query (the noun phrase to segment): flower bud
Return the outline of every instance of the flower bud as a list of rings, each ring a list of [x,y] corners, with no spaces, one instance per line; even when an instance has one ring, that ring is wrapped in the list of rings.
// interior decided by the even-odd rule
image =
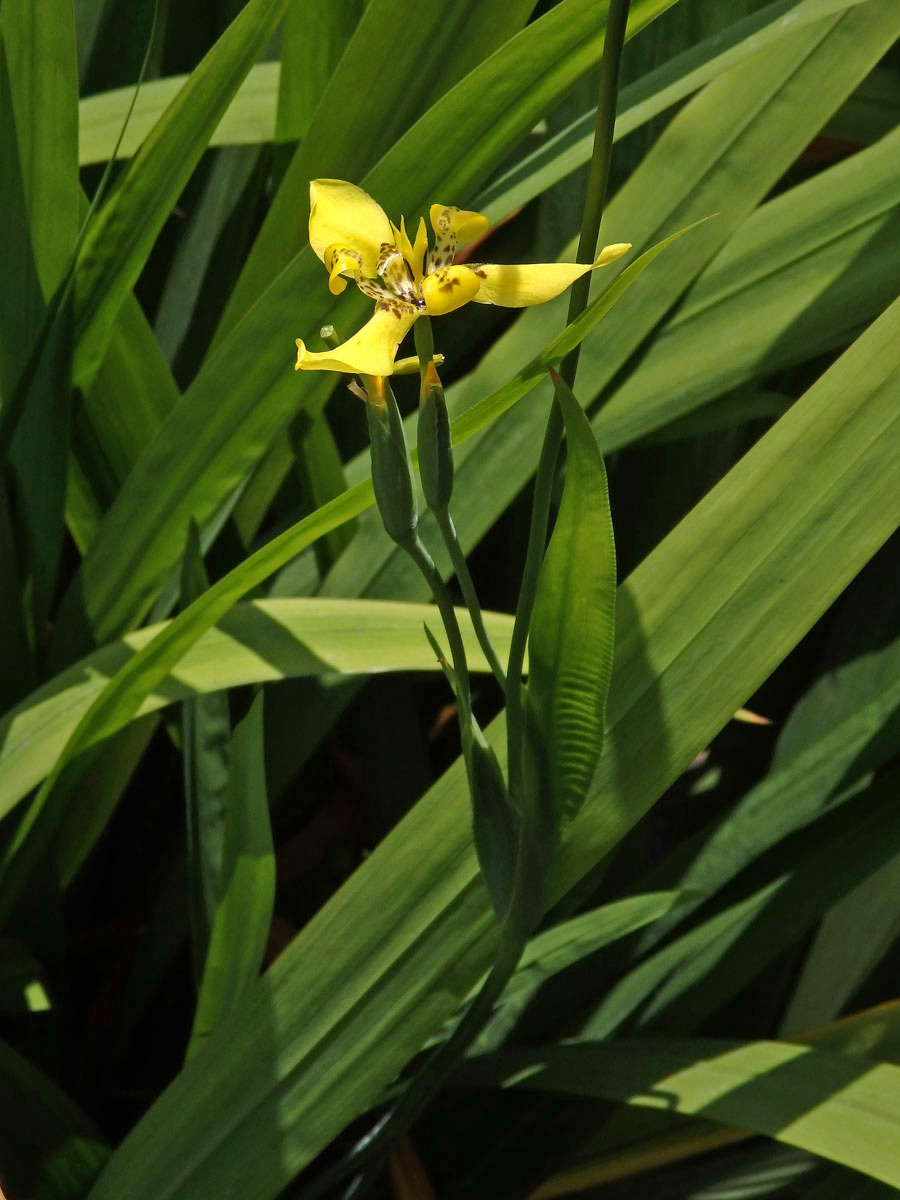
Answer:
[[[450,422],[442,385],[433,362],[429,362],[423,378],[417,430],[417,447],[420,477],[424,494],[429,507],[437,512],[447,508],[452,495],[454,479],[454,466]]]
[[[404,544],[416,535],[418,519],[413,472],[401,416],[392,391],[383,378],[375,377],[365,380],[369,394],[366,408],[371,446],[372,479],[376,502],[386,531],[397,543]]]

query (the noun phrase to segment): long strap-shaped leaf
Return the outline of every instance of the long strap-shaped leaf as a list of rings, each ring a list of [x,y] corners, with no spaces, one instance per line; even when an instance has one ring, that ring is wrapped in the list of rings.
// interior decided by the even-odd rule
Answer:
[[[423,623],[434,620],[434,611],[429,605],[379,601],[304,598],[255,601],[235,608],[216,628],[208,630],[180,660],[175,671],[146,697],[137,716],[185,698],[249,684],[311,674],[367,674],[387,671],[438,670],[438,665],[423,633]],[[0,816],[4,814],[48,774],[81,717],[124,663],[169,625],[149,626],[90,655],[47,683],[0,721]],[[509,641],[513,618],[488,612],[484,619],[502,654]],[[459,615],[472,671],[489,670],[462,610]]]
[[[162,226],[236,90],[275,29],[291,0],[250,0],[191,75],[126,170],[90,228],[80,251],[76,284],[76,351],[74,377],[79,386],[89,384],[102,360],[115,317],[131,289]]]
[[[422,7],[418,0],[373,0],[366,7],[355,32],[322,95],[299,148],[291,160],[228,303],[216,341],[239,320],[266,289],[288,261],[308,245],[309,189],[310,179],[332,176],[356,181],[366,176],[377,161],[450,87],[521,29],[535,0],[522,0],[487,6],[477,0],[458,0],[451,6]],[[359,86],[372,72],[372,63],[390,62],[390,69],[379,73],[378,87]],[[599,24],[608,0],[595,5],[595,24]]]
[[[0,392],[4,392],[9,415],[18,405],[14,398],[45,320],[47,305],[67,271],[78,229],[77,132],[77,86],[73,6],[65,0],[37,6],[29,0],[12,0],[4,5],[0,35],[0,163],[0,258],[5,283],[0,293]],[[28,667],[19,661],[29,641],[34,645],[42,640],[55,587],[63,534],[62,518],[70,420],[71,308],[66,304],[56,319],[24,397],[9,455],[16,494],[15,519],[20,562],[1,564],[10,600],[21,592],[28,598],[30,638],[0,646],[4,658],[19,668],[20,684],[28,680]],[[3,642],[17,630],[13,621],[5,621]]]
[[[631,293],[628,305],[619,305],[584,346],[579,367],[579,394],[585,403],[608,385],[632,353],[665,316],[703,266],[723,247],[828,117],[841,96],[853,88],[900,33],[900,9],[890,1],[871,0],[840,18],[833,17],[769,48],[759,58],[739,65],[695,98],[674,119],[625,186],[606,207],[604,240],[622,237],[640,244],[655,240],[658,232],[715,213],[699,232],[668,255]],[[504,422],[457,455],[454,518],[464,545],[474,545],[516,496],[532,470],[544,423],[544,411],[532,401],[518,406]],[[417,595],[417,581],[399,554],[359,538],[335,566],[322,589],[332,594]],[[548,323],[564,319],[564,300],[525,312],[499,340],[471,376],[447,393],[451,411],[460,411],[492,389],[503,366],[525,360]],[[643,399],[627,408],[611,401],[595,416],[594,425],[603,453],[628,441],[641,418]],[[486,503],[483,480],[491,478],[490,504]],[[358,479],[359,465],[348,466],[348,480]],[[428,517],[422,518],[423,538],[430,537]],[[659,179],[669,180],[670,187],[659,188]]]
[[[659,1108],[707,1118],[766,1135],[863,1172],[900,1188],[900,1153],[897,1136],[897,1113],[900,1108],[900,1067],[821,1050],[765,1041],[744,1043],[659,1038],[558,1044],[474,1063],[465,1073],[474,1080],[614,1100],[641,1107]]]
[[[618,589],[618,642],[609,709],[611,751],[603,758],[588,801],[564,840],[553,893],[561,894],[602,858],[807,630],[900,521],[900,493],[884,487],[900,452],[900,414],[895,403],[900,376],[900,300],[820,380]],[[489,958],[493,919],[471,846],[464,778],[458,763],[359,869],[266,974],[223,1039],[176,1080],[120,1148],[90,1200],[185,1198],[245,1186],[260,1197],[273,1196],[394,1076],[460,1002]],[[504,731],[500,720],[488,731],[492,743],[501,745]],[[268,1037],[279,1030],[277,1052]]]
[[[527,696],[535,733],[533,753],[544,766],[537,786],[551,797],[552,822],[545,832],[550,843],[578,812],[588,790],[605,739],[605,712],[613,659],[616,582],[616,558],[605,466],[588,418],[565,381],[554,372],[555,393],[564,419],[567,451],[565,485],[553,533],[541,567],[528,638],[530,662]]]
[[[263,547],[204,593],[123,666],[82,717],[4,854],[0,877],[0,923],[6,920],[24,883],[64,810],[68,793],[86,764],[72,764],[135,715],[140,705],[205,631],[217,623],[245,594],[313,542],[373,504],[372,481],[365,481],[334,499]],[[647,251],[521,372],[518,386],[534,371],[542,371],[565,356],[610,309],[664,248],[687,231],[682,231]],[[510,401],[507,389],[501,389],[479,407],[478,418],[458,433],[456,440],[479,431]]]
[[[142,618],[179,557],[188,521],[193,516],[202,528],[261,457],[293,411],[324,403],[335,381],[322,373],[295,374],[291,369],[294,339],[331,321],[339,330],[360,317],[360,303],[337,310],[316,256],[308,248],[286,263],[278,278],[207,361],[178,406],[140,460],[108,514],[60,611],[57,629],[60,644],[81,638],[80,651],[86,650],[84,614],[97,642],[122,633]],[[461,201],[573,82],[599,59],[603,38],[594,0],[566,0],[524,30],[457,85],[414,125],[363,181],[389,213],[423,213],[436,198]],[[634,33],[675,0],[639,0],[632,8]]]
[[[900,128],[880,141],[763,205],[750,217],[686,294],[678,312],[661,330],[639,365],[604,405],[597,424],[605,448],[618,447],[746,381],[812,358],[850,340],[866,319],[871,319],[896,296],[900,261]],[[725,337],[730,350],[726,356],[720,352]]]
[[[753,57],[811,23],[843,11],[864,0],[776,0],[718,32],[622,89],[617,110],[615,140],[620,140],[743,61]],[[482,191],[473,206],[495,220],[507,216],[590,160],[595,115],[591,109],[527,155]]]

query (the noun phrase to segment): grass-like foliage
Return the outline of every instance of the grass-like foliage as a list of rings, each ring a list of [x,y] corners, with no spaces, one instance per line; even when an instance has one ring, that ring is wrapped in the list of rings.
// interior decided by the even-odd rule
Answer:
[[[897,0],[90,0],[1,0],[0,38],[0,1195],[8,1200],[217,1200],[369,1196],[393,1200],[597,1197],[877,1200],[900,1192],[900,627],[896,600],[900,562],[900,5]]]

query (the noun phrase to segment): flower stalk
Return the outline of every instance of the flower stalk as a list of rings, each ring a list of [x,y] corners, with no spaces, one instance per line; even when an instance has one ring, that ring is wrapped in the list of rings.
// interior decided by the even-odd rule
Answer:
[[[450,595],[429,553],[418,535],[418,514],[414,475],[403,423],[392,389],[384,376],[362,376],[366,395],[366,407],[370,440],[373,486],[377,506],[386,532],[411,558],[427,582],[440,613],[449,642],[452,661],[451,677],[454,681],[461,725],[466,728],[471,719],[470,683],[464,643]]]
[[[537,470],[525,563],[509,653],[507,727],[510,790],[515,801],[522,797],[525,747],[523,670],[526,644],[537,592],[538,582],[547,536],[553,488],[563,440],[564,424],[559,404],[554,393]],[[580,261],[590,260],[598,241],[608,184],[620,73],[630,0],[611,0],[604,43],[592,156],[577,255]],[[590,276],[574,281],[570,294],[567,325],[571,324],[587,307],[590,289]],[[569,387],[573,389],[580,353],[579,345],[561,363],[559,374]]]
[[[366,381],[370,427],[373,432],[373,482],[379,456],[385,481],[376,482],[376,498],[386,493],[386,480],[401,458],[412,476],[404,438],[402,456],[393,434],[404,432],[393,397],[382,376],[391,373],[401,337],[414,325],[421,381],[418,445],[423,492],[441,530],[477,632],[482,624],[480,608],[449,513],[453,482],[452,446],[445,397],[435,366],[430,318],[472,301],[520,306],[545,302],[580,279],[583,287],[570,298],[569,324],[586,308],[591,270],[624,254],[627,245],[611,246],[593,260],[606,191],[621,57],[629,0],[610,0],[592,164],[576,264],[543,264],[530,268],[498,268],[482,264],[452,265],[456,242],[474,240],[487,225],[479,214],[433,205],[430,218],[437,239],[429,254],[423,221],[412,244],[402,223],[384,237],[386,217],[368,196],[337,181],[317,181],[312,186],[311,244],[329,270],[331,291],[342,292],[347,275],[376,300],[375,316],[354,339],[325,354],[310,354],[298,339],[297,369],[343,370],[378,377],[377,384]],[[492,896],[502,919],[494,962],[482,986],[448,1040],[430,1055],[394,1106],[342,1161],[322,1173],[302,1195],[311,1200],[357,1172],[350,1194],[358,1197],[368,1189],[381,1160],[442,1086],[493,1011],[541,917],[554,846],[546,844],[541,781],[525,768],[528,745],[523,675],[524,654],[548,528],[552,490],[563,436],[562,415],[554,398],[538,469],[526,562],[506,676],[486,642],[484,652],[507,693],[509,789],[500,776],[501,800],[490,796],[495,875]],[[472,716],[464,651],[449,596],[408,512],[403,525],[391,510],[389,532],[411,556],[431,586],[450,640],[467,771],[476,817],[476,844],[478,848],[479,762],[496,763]],[[330,192],[332,214],[353,209],[359,239],[336,243],[340,226],[317,215],[318,190]],[[560,373],[572,385],[578,355],[569,355]],[[479,857],[491,888],[486,861],[479,846]],[[406,497],[406,485],[390,484]],[[376,453],[374,437],[385,443]]]

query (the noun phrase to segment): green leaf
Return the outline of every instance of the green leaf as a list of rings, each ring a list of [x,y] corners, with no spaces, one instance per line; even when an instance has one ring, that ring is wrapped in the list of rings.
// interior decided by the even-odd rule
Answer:
[[[6,906],[11,907],[34,862],[40,858],[66,807],[66,798],[83,766],[74,762],[133,717],[146,697],[205,631],[211,628],[246,593],[320,537],[356,515],[373,502],[370,480],[336,498],[272,541],[211,588],[119,670],[114,680],[99,694],[77,724],[5,854],[5,878],[0,881],[0,920]],[[564,353],[582,338],[592,322],[602,316],[628,286],[629,277],[623,274],[610,292],[614,299],[601,296],[572,327],[554,340],[550,349],[555,353]],[[480,407],[478,420],[469,422],[468,434],[494,416],[490,405]],[[662,245],[642,256],[649,263]],[[644,268],[639,261],[633,265],[632,278]]]
[[[615,423],[614,446],[625,444],[748,380],[754,380],[849,343],[863,323],[874,318],[895,296],[900,263],[900,178],[896,169],[900,148],[900,128],[875,145],[852,156],[762,205],[735,233],[686,294],[676,314],[666,322],[638,366],[606,402],[598,426]],[[719,349],[727,337],[729,352],[724,356]]]
[[[751,981],[788,946],[796,942],[835,903],[892,857],[900,830],[894,800],[900,776],[896,771],[877,778],[869,788],[779,847],[756,867],[766,882],[732,902],[650,956],[617,981],[583,1025],[584,1034],[607,1036],[642,1005],[638,1023],[643,1026],[691,1033]]]
[[[775,0],[680,54],[621,89],[617,106],[615,141],[623,139],[728,70],[807,25],[850,8],[864,0]],[[591,160],[595,115],[592,108],[554,134],[480,191],[472,206],[498,222]]]
[[[326,415],[323,411],[315,419],[302,412],[289,428],[289,438],[304,496],[313,510],[343,493],[347,487],[341,456]],[[355,523],[347,523],[316,543],[315,551],[322,575],[338,559],[355,534]]]
[[[783,1021],[781,1032],[785,1037],[798,1029],[809,1027],[808,1013],[829,1018],[837,1015],[878,964],[883,961],[900,934],[900,857],[894,855],[872,872],[825,914],[808,954]]]
[[[701,1116],[688,1119],[668,1111],[620,1107],[593,1141],[601,1155],[555,1175],[541,1186],[539,1195],[564,1195],[574,1188],[598,1187],[605,1183],[678,1162],[752,1137],[753,1132],[723,1125]],[[788,1039],[798,1044],[846,1055],[898,1064],[898,1053],[898,1005],[889,1003]],[[888,1195],[886,1187],[846,1169],[837,1168],[829,1173],[828,1180],[842,1184],[841,1190],[815,1188],[809,1194],[819,1200],[843,1200],[848,1197],[870,1200]],[[732,1168],[723,1176],[723,1161],[706,1159],[713,1168],[708,1177],[718,1187],[731,1186]],[[803,1160],[821,1175],[821,1165],[803,1155]],[[768,1172],[762,1182],[768,1192],[775,1181]],[[738,1171],[745,1154],[734,1161]],[[691,1172],[691,1179],[697,1182],[696,1165]],[[751,1195],[763,1194],[756,1187]],[[544,1104],[553,1105],[550,1096]]]
[[[508,908],[513,886],[516,862],[520,821],[511,804],[502,770],[493,749],[485,741],[481,730],[476,727],[467,750],[469,758],[469,777],[472,799],[473,839],[485,881],[496,915],[502,920]]]
[[[616,657],[608,711],[613,754],[603,757],[588,800],[563,840],[550,899],[559,897],[604,857],[805,633],[900,521],[900,494],[883,486],[900,452],[900,418],[895,401],[900,375],[900,308],[898,301],[790,410],[619,588]],[[458,762],[375,850],[276,961],[230,1025],[227,1044],[189,1065],[139,1123],[96,1185],[91,1200],[111,1200],[130,1187],[132,1200],[193,1195],[220,1186],[251,1186],[261,1199],[276,1192],[386,1086],[459,1005],[491,959],[494,919],[472,847],[463,767]],[[277,1021],[280,1049],[261,1056],[263,1033]],[[282,1136],[269,1154],[262,1134],[277,1119]],[[500,719],[485,732],[495,750],[505,741]],[[162,1137],[170,1150],[162,1164],[150,1150]],[[337,924],[347,937],[334,940]]]
[[[3,1164],[3,1189],[9,1189],[9,1196],[26,1195],[55,1200],[81,1200],[109,1157],[109,1148],[94,1125],[69,1097],[41,1072],[5,1042],[0,1042],[0,1154]]]
[[[289,349],[297,335],[330,321],[340,327],[318,260],[308,248],[288,263],[262,298],[207,361],[176,410],[143,455],[107,517],[60,610],[56,638],[67,643],[87,618],[96,640],[108,640],[141,618],[178,560],[186,523],[192,515],[203,528],[264,453],[291,413],[302,407],[317,412],[333,386],[333,378],[300,378],[291,370]],[[544,17],[530,25],[446,94],[393,148],[363,182],[389,212],[411,214],[431,203],[435,194],[460,198],[502,158],[545,107],[598,58],[603,41],[593,0],[565,0]],[[648,23],[671,0],[642,0],[632,9],[632,32]],[[162,471],[169,482],[165,490],[157,485]],[[78,652],[88,649],[82,636]]]
[[[633,896],[597,907],[543,931],[529,941],[514,975],[507,986],[494,1016],[481,1033],[469,1053],[485,1053],[498,1048],[544,983],[576,963],[664,915],[684,900],[679,892],[658,892]]]
[[[217,909],[222,896],[224,864],[223,851],[229,783],[229,748],[231,729],[227,692],[216,692],[183,701],[181,714],[182,756],[186,810],[188,898],[195,975],[198,980],[202,977]],[[181,605],[187,606],[208,588],[209,582],[200,547],[199,530],[192,524],[189,531],[182,571]]]
[[[287,12],[282,29],[281,60],[277,96],[277,110],[274,123],[274,141],[298,143],[306,135],[309,125],[336,65],[340,59],[364,9],[363,0],[294,0]],[[237,95],[228,110],[229,115],[240,100]],[[352,118],[348,116],[348,125],[353,125]],[[420,24],[428,26],[423,19]]]
[[[601,1042],[581,1040],[496,1057],[467,1067],[466,1077],[483,1084],[526,1087],[531,1090],[554,1091],[701,1116],[767,1136],[850,1167],[895,1186],[900,1186],[900,1159],[893,1134],[900,1097],[900,1066],[774,1042],[730,1042],[659,1039],[637,1039]]]
[[[390,602],[283,598],[240,605],[194,643],[178,661],[177,672],[154,687],[139,709],[140,714],[152,713],[169,704],[251,683],[315,675],[350,676],[388,671],[434,671],[439,668],[422,635],[422,621],[435,619],[432,606]],[[172,623],[168,622],[145,628],[82,659],[40,688],[0,720],[0,815],[4,815],[49,772],[80,719],[122,667]],[[489,671],[465,612],[458,612],[471,671]],[[486,613],[486,623],[492,638],[502,651],[508,646],[512,621],[507,615]],[[116,731],[134,717],[124,716],[109,728]]]
[[[65,275],[78,232],[77,89],[73,11],[67,0],[51,0],[41,8],[26,0],[12,0],[4,5],[0,44],[0,164],[0,260],[4,265],[4,286],[0,290],[0,390],[9,405],[44,324],[47,303]],[[10,454],[11,474],[17,494],[19,561],[33,640],[43,642],[58,570],[62,541],[70,398],[71,310],[64,305],[50,332],[18,420]]]
[[[263,62],[252,66],[223,113],[209,138],[209,146],[256,144],[274,140],[277,96],[281,66],[279,62]],[[80,100],[79,161],[81,166],[107,162],[116,149],[124,118],[134,97],[134,87],[130,86],[85,97]],[[136,154],[188,80],[189,75],[175,75],[142,84],[131,116],[117,149],[117,158],[129,158]]]
[[[5,708],[19,700],[35,683],[36,667],[29,635],[30,629],[19,583],[19,555],[8,498],[4,487],[0,491],[0,569],[6,582],[0,593],[0,705]]]
[[[900,675],[880,689],[876,682],[881,670],[889,671],[894,662],[900,670],[900,645],[882,653],[884,661],[870,673],[862,673],[869,686],[860,683],[857,708],[850,704],[844,712],[835,712],[833,721],[819,727],[807,745],[797,745],[794,753],[777,759],[766,777],[748,791],[708,835],[689,863],[678,872],[678,887],[710,894],[722,888],[758,856],[795,831],[803,828],[833,807],[852,800],[877,767],[893,756],[900,728],[897,712],[900,701]],[[694,909],[689,903],[669,920],[661,922],[642,941],[642,949],[647,949]],[[829,680],[827,690],[831,690],[834,682]],[[790,722],[782,736],[789,734]]]
[[[138,276],[156,238],[233,95],[280,20],[291,0],[250,0],[185,83],[135,157],[126,168],[88,230],[79,255],[77,280],[75,381],[82,387],[89,385],[102,361],[115,317]]]
[[[876,140],[893,130],[900,121],[900,82],[893,67],[886,65],[875,68],[859,86],[830,121],[826,131],[829,136],[866,143]]]
[[[604,742],[606,701],[612,670],[615,620],[616,560],[605,467],[588,418],[566,383],[553,371],[555,392],[564,418],[568,453],[564,490],[554,530],[541,569],[529,637],[528,705],[534,718],[535,752],[546,762],[545,783],[551,790],[556,835],[575,817],[587,794]]]
[[[836,790],[847,790],[853,781],[895,757],[900,727],[900,646],[891,609],[878,601],[895,575],[895,562],[888,547],[838,606],[822,653],[826,669],[791,712],[776,745],[772,772],[790,771],[816,747],[833,741],[833,731],[850,726],[868,713],[871,725]],[[801,970],[781,1024],[782,1034],[822,1023],[842,1011],[900,934],[898,906],[900,879],[896,857],[875,871],[825,915]],[[859,611],[867,613],[865,622],[859,623]]]
[[[195,1018],[187,1054],[188,1061],[198,1053],[229,1014],[237,1010],[259,975],[271,925],[275,894],[275,861],[267,798],[263,746],[263,692],[258,693],[247,716],[236,726],[231,745],[222,866],[223,895],[216,911],[202,977]]]
[[[111,504],[142,451],[180,399],[180,393],[157,340],[136,299],[129,294],[119,311],[103,361],[75,416],[73,432],[73,450],[101,514]],[[82,526],[83,548],[90,544],[97,530]]]
[[[309,180],[326,176],[361,181],[394,143],[402,144],[409,128],[455,84],[520,28],[534,5],[534,0],[515,0],[487,7],[478,0],[457,0],[453,7],[441,6],[425,10],[414,0],[371,0],[323,92],[298,150],[290,162],[230,300],[217,335],[217,343],[256,302],[288,262],[308,246]],[[379,72],[378,87],[359,87],[359,80],[372,77],[373,63],[390,63],[390,69]],[[436,136],[428,141],[431,153],[441,145],[441,167],[453,160]],[[424,164],[420,156],[415,172],[421,175]],[[388,198],[372,192],[383,204]]]
[[[65,273],[78,231],[77,118],[77,93],[74,26],[71,4],[51,0],[40,10],[26,0],[10,0],[4,6],[2,29],[2,114],[0,146],[4,168],[0,176],[0,191],[5,219],[0,230],[0,250],[4,264],[2,346],[4,367],[9,354],[21,362],[40,326],[46,303]],[[3,390],[9,392],[9,381],[4,372]]]
[[[606,206],[603,240],[629,239],[642,246],[683,221],[717,215],[658,263],[584,344],[579,367],[579,390],[586,396],[600,394],[667,313],[701,270],[766,195],[831,112],[839,95],[850,89],[900,32],[897,8],[870,1],[842,20],[830,17],[828,37],[816,28],[803,30],[757,60],[739,65],[698,95],[673,120],[625,186]],[[454,517],[464,549],[474,546],[518,495],[532,471],[545,422],[544,411],[536,398],[512,411],[489,433],[457,455]],[[547,328],[565,320],[565,301],[561,299],[524,313],[496,342],[477,369],[447,393],[452,416],[466,412],[532,357],[535,340],[543,340]],[[359,537],[323,584],[323,591],[343,595],[416,595],[417,582],[399,554]],[[638,409],[605,404],[593,420],[602,451],[606,454],[632,437]],[[608,278],[621,270],[616,263],[598,274],[597,286],[609,288]],[[354,483],[362,475],[359,461],[348,465],[348,479]],[[433,524],[423,515],[422,536],[431,543]],[[483,479],[491,479],[490,497],[485,496]],[[664,424],[668,414],[660,410],[657,419]],[[614,285],[632,268],[623,267]],[[660,189],[659,179],[671,181]]]
[[[224,149],[214,156],[200,194],[190,209],[169,269],[154,320],[154,328],[165,357],[185,375],[181,353],[187,340],[197,344],[196,359],[200,358],[200,342],[204,350],[220,311],[220,304],[207,313],[203,305],[225,292],[234,280],[243,251],[240,225],[250,223],[253,207],[245,191],[255,177],[262,186],[259,152],[245,148]],[[186,373],[189,378],[197,366],[193,360]],[[229,251],[237,262],[228,262]]]

